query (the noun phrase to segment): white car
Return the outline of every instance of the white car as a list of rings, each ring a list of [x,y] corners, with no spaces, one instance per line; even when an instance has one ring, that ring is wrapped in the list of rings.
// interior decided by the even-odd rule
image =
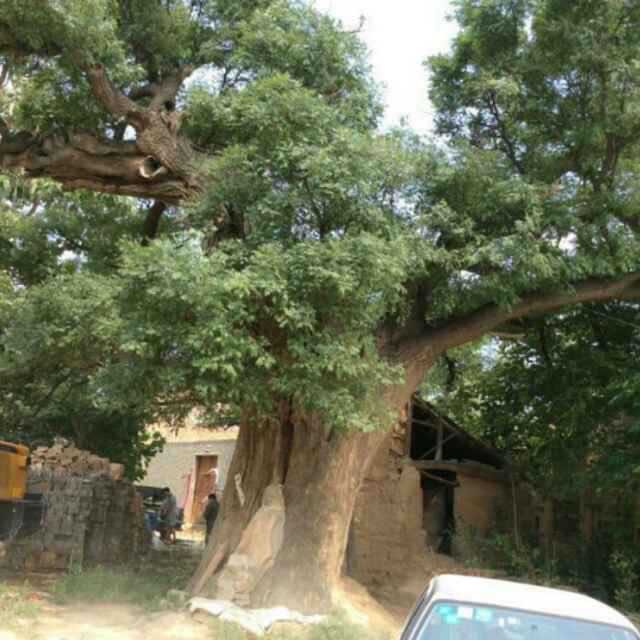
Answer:
[[[400,636],[400,640],[640,640],[640,633],[626,617],[614,609],[592,598],[573,592],[493,579],[456,575],[443,575],[433,579],[413,609]]]

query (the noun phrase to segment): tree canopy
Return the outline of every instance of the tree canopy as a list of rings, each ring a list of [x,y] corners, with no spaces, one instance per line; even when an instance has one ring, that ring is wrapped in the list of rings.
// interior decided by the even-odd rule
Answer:
[[[639,345],[638,305],[627,303],[610,303],[603,305],[590,305],[550,318],[536,320],[521,338],[501,342],[481,367],[469,367],[469,354],[463,354],[457,370],[459,375],[449,389],[449,394],[441,394],[436,402],[476,433],[504,451],[534,485],[547,494],[575,498],[587,489],[597,492],[615,491],[631,496],[635,495],[640,477],[640,429],[637,396],[639,378],[636,351]]]
[[[305,3],[291,0],[0,0],[0,166],[3,177],[1,348],[3,416],[17,424],[43,416],[42,404],[64,414],[72,405],[112,416],[179,416],[191,405],[250,407],[276,417],[284,404],[317,415],[338,432],[383,423],[384,406],[395,412],[439,354],[493,331],[513,329],[524,317],[553,312],[568,304],[638,296],[637,194],[639,115],[638,9],[625,1],[465,0],[457,3],[458,34],[451,53],[430,60],[439,143],[421,140],[408,131],[378,132],[380,104],[359,36]]]

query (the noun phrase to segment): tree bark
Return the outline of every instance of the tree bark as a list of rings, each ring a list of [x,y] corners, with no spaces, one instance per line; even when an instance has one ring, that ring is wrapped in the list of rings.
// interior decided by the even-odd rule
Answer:
[[[368,433],[332,433],[312,416],[297,416],[293,441],[284,487],[286,516],[283,545],[273,566],[261,580],[253,595],[253,602],[259,606],[285,605],[303,612],[329,611],[334,603],[332,595],[341,575],[355,501],[369,464],[385,438],[384,430]]]
[[[283,545],[272,566],[261,579],[251,596],[252,606],[271,606],[284,605],[303,612],[329,611],[332,606],[332,592],[340,577],[355,500],[368,466],[386,436],[383,430],[370,433],[336,433],[313,416],[283,412],[280,422],[260,420],[258,416],[245,416],[240,427],[240,435],[226,484],[220,514],[204,557],[190,585],[191,593],[214,596],[216,575],[240,541],[242,533],[259,507],[264,490],[270,483],[283,484],[286,518]],[[234,479],[238,473],[242,478],[243,504]]]
[[[227,478],[218,516],[210,537],[210,541],[199,567],[190,582],[189,589],[194,594],[212,595],[212,577],[224,564],[239,542],[243,532],[260,506],[264,489],[271,483],[281,484],[283,480],[282,460],[290,430],[285,415],[279,423],[261,419],[252,411],[245,411],[241,417],[239,434]]]
[[[71,190],[79,189],[156,200],[171,204],[181,203],[198,194],[202,187],[197,169],[197,155],[188,140],[179,133],[182,114],[174,110],[176,95],[185,79],[193,69],[187,65],[162,81],[132,92],[137,97],[151,97],[149,107],[142,107],[112,84],[101,64],[84,69],[94,98],[107,113],[122,127],[129,125],[136,131],[135,140],[125,141],[109,138],[103,130],[92,133],[68,131],[47,135],[11,130],[7,122],[0,120],[0,171],[22,170],[27,178],[47,177],[59,183],[65,188]]]

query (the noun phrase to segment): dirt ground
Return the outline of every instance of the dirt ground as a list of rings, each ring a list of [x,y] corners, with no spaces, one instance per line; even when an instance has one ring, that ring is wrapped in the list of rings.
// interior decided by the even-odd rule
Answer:
[[[72,601],[61,604],[51,595],[57,578],[51,575],[37,574],[28,575],[0,575],[0,640],[188,640],[227,639],[227,635],[215,631],[213,618],[191,616],[185,611],[164,608],[157,613],[130,603],[100,602],[80,602]],[[432,555],[402,572],[403,577],[399,583],[379,585],[374,591],[375,599],[367,590],[348,578],[344,579],[338,593],[339,605],[351,620],[367,628],[382,631],[384,636],[396,637],[406,615],[432,575],[447,572],[465,572],[463,568],[448,557]],[[199,533],[184,535],[182,555],[175,556],[176,551],[157,554],[155,563],[165,564],[168,572],[184,562],[185,554],[195,563],[204,548]],[[1,596],[12,598],[15,589],[15,603],[3,610]]]
[[[128,605],[95,605],[81,604],[61,607],[49,604],[39,606],[39,611],[35,618],[29,618],[13,623],[0,622],[0,640],[149,640],[202,640],[208,637],[213,637],[205,623],[189,617],[185,612],[169,612],[146,614],[139,609]]]

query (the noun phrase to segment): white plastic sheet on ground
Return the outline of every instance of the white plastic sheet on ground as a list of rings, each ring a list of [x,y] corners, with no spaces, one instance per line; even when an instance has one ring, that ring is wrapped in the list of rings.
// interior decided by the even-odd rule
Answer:
[[[222,600],[214,600],[198,597],[189,601],[189,609],[192,614],[200,611],[205,612],[224,621],[235,623],[254,635],[261,636],[268,632],[272,625],[279,623],[291,623],[303,625],[309,625],[321,623],[325,620],[324,616],[317,615],[309,616],[292,611],[284,607],[279,607],[268,609],[256,609],[250,610],[239,607],[231,602]]]

